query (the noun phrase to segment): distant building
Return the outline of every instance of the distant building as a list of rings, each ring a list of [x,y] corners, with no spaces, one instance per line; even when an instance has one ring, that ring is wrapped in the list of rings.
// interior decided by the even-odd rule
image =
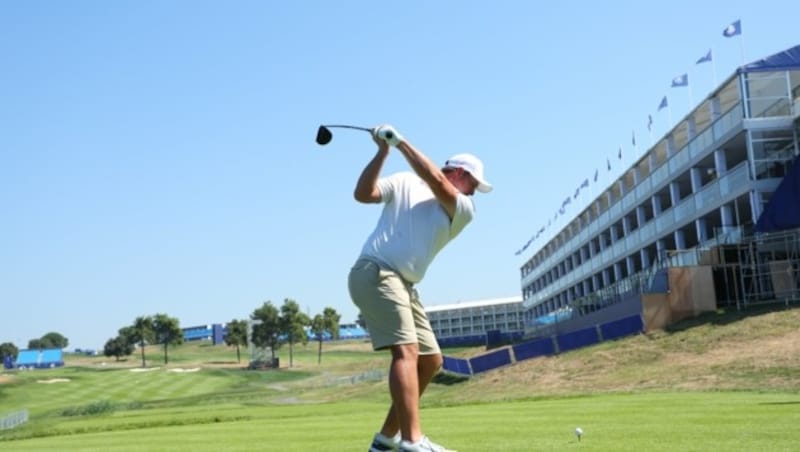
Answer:
[[[361,339],[368,338],[369,336],[368,332],[357,324],[353,323],[351,324],[340,324],[339,329],[339,339]],[[309,330],[309,339],[312,340],[314,339],[313,335]]]
[[[204,325],[182,328],[185,342],[200,341],[211,341],[215,345],[224,344],[225,337],[227,334],[227,328],[222,324],[209,324]],[[339,339],[359,339],[369,337],[368,332],[356,324],[341,324],[339,331]],[[332,339],[330,333],[326,332],[323,335],[323,340],[327,341]],[[309,340],[316,340],[309,328],[307,332]]]
[[[207,324],[209,325],[204,325],[182,328],[185,342],[198,341],[204,340],[211,341],[215,345],[223,344],[227,330],[223,324]]]
[[[51,368],[64,366],[63,351],[60,349],[27,349],[20,350],[13,366],[20,369],[34,369]]]
[[[520,337],[524,328],[522,300],[521,296],[459,302],[450,304],[426,307],[426,311],[432,327],[441,346],[483,345],[487,343],[487,334],[499,335],[501,340],[509,341]]]

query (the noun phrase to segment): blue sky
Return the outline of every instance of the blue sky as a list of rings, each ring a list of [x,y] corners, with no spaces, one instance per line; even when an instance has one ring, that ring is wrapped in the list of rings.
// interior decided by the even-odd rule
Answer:
[[[24,348],[29,340],[54,330],[67,336],[72,347],[97,348],[140,315],[165,313],[190,326],[245,318],[267,299],[278,305],[290,297],[312,315],[331,305],[349,322],[358,316],[347,294],[346,276],[381,208],[357,204],[351,197],[356,179],[375,150],[370,138],[361,132],[335,131],[332,143],[323,148],[313,142],[319,123],[341,123],[368,126],[389,122],[436,162],[457,152],[479,154],[495,191],[476,196],[477,218],[437,257],[419,288],[424,303],[432,305],[520,294],[519,265],[560,226],[555,224],[521,256],[514,255],[598,167],[602,177],[565,210],[565,222],[633,161],[632,132],[641,150],[651,143],[646,117],[654,116],[653,141],[690,110],[688,88],[669,88],[673,78],[687,72],[695,104],[723,81],[745,60],[749,62],[800,43],[797,25],[800,7],[791,1],[665,2],[540,2],[414,1],[383,5],[373,2],[171,1],[6,1],[0,8],[0,296],[2,306],[0,340]],[[724,39],[722,29],[741,18],[743,35]],[[385,173],[408,168],[397,152],[387,162]],[[711,47],[713,64],[694,65]],[[669,96],[670,110],[655,111],[663,95]],[[621,145],[624,161],[615,159]]]

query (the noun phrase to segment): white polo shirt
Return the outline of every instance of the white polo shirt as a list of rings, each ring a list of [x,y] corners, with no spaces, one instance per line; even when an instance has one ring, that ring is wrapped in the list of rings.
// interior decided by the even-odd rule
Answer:
[[[457,236],[472,219],[474,214],[474,207],[471,199],[466,195],[458,193],[455,212],[452,221],[427,184],[413,172],[401,172],[378,180],[377,185],[381,195],[384,208],[377,225],[362,248],[361,257],[375,260],[398,272],[407,282],[416,283],[421,281],[428,267],[438,252],[451,240]]]

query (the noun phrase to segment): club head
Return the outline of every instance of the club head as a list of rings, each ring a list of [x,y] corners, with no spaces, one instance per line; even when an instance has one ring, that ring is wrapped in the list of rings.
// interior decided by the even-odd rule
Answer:
[[[325,145],[329,143],[332,139],[332,134],[328,128],[324,126],[320,126],[317,133],[316,139],[316,143],[320,145]]]

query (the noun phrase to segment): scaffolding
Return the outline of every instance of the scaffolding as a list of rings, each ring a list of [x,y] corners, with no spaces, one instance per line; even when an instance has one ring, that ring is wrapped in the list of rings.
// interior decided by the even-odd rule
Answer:
[[[718,292],[718,302],[724,304],[735,304],[739,310],[756,305],[778,303],[788,304],[800,301],[800,229],[767,234],[763,233],[744,238],[740,243],[718,247],[718,263],[715,267],[715,276]]]
[[[572,299],[564,306],[543,316],[525,321],[525,337],[531,337],[551,335],[563,324],[623,302],[626,295],[639,295],[669,289],[665,270],[671,267],[709,266],[712,270],[717,307],[735,306],[738,311],[759,305],[780,303],[787,305],[800,302],[800,229],[767,234],[753,234],[749,228],[737,227],[718,231],[714,238],[695,248],[678,250],[666,250],[663,255],[657,256],[652,266],[607,286]]]

